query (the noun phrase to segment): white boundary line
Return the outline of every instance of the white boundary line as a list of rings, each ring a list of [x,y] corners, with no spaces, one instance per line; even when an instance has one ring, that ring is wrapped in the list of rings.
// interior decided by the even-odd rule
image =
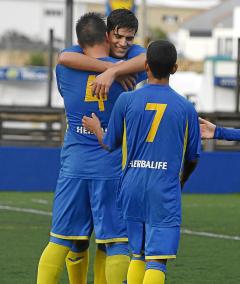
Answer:
[[[186,229],[181,229],[181,233],[183,234],[199,236],[207,237],[212,238],[216,238],[229,240],[233,240],[240,241],[240,236],[231,236],[220,234],[211,233],[207,232],[199,232]],[[6,210],[10,211],[19,212],[30,213],[38,215],[43,215],[52,216],[52,213],[50,212],[39,210],[28,208],[19,208],[15,207],[7,206],[0,205],[0,210]]]
[[[17,212],[32,213],[32,214],[43,215],[51,216],[53,214],[50,212],[39,210],[28,208],[20,208],[8,206],[4,206],[0,205],[0,210],[5,210]]]
[[[186,229],[181,229],[181,233],[183,234],[199,236],[214,238],[224,239],[231,240],[235,240],[240,241],[240,236],[231,236],[219,234],[212,233],[206,232],[198,232]]]

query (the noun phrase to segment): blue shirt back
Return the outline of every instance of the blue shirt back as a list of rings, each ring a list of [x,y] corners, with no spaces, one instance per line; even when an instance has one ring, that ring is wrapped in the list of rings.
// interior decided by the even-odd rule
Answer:
[[[184,159],[193,160],[199,156],[201,146],[198,118],[197,114],[192,104],[177,93],[167,85],[158,85],[148,84],[143,87],[135,91],[121,94],[114,107],[108,126],[108,131],[105,135],[103,142],[112,150],[117,148],[125,139],[124,152],[126,162],[122,178],[121,187],[121,198],[124,205],[123,210],[125,218],[137,221],[141,221],[162,226],[178,226],[181,222],[181,196],[180,175],[182,168]]]
[[[56,70],[57,83],[59,91],[63,98],[64,102],[68,125],[61,153],[61,171],[65,176],[74,177],[104,179],[117,179],[121,173],[121,151],[120,147],[116,152],[109,153],[102,149],[94,135],[85,129],[82,125],[82,119],[83,115],[90,116],[93,112],[101,119],[102,126],[105,131],[107,130],[107,126],[113,106],[120,93],[124,91],[120,84],[114,83],[110,89],[109,95],[106,100],[98,99],[94,97],[91,91],[91,83],[97,74],[94,72],[88,72],[71,69],[61,65],[57,65]],[[116,59],[108,57],[101,60],[108,60],[106,61],[116,62]]]

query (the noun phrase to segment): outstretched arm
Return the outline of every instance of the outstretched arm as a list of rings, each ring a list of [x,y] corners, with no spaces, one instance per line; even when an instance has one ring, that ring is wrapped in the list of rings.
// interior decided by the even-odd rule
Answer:
[[[206,139],[210,139],[214,138],[215,128],[216,130],[216,125],[204,119],[200,118],[199,119],[200,124],[201,138]]]

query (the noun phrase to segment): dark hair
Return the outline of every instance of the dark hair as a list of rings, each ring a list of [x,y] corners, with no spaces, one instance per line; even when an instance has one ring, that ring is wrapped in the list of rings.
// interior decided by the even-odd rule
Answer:
[[[92,13],[87,13],[82,16],[77,22],[76,27],[76,32],[79,44],[84,48],[84,47],[89,46],[93,46],[98,43],[102,43],[105,39],[105,34],[106,36],[107,29],[106,25],[104,21],[104,17],[100,14],[91,12]]]
[[[160,79],[169,77],[175,64],[176,64],[177,58],[177,53],[176,49],[174,45],[168,41],[164,40],[158,40],[153,42],[148,46],[147,53],[147,62],[151,71],[153,74],[155,78]]]
[[[117,10],[113,10],[107,18],[107,27],[108,33],[117,28],[117,30],[121,28],[125,28],[130,29],[135,31],[135,33],[137,32],[138,28],[138,20],[134,14],[134,13],[127,9],[115,9]]]

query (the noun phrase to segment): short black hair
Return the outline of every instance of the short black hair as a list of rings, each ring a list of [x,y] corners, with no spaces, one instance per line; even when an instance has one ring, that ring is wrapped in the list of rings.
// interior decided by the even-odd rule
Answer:
[[[169,77],[177,60],[177,52],[175,47],[171,42],[164,40],[158,40],[153,42],[148,46],[147,53],[146,58],[147,56],[147,62],[151,71],[152,72],[154,77],[158,79],[167,78]]]
[[[117,28],[117,30],[121,28],[125,28],[130,29],[135,31],[135,33],[137,32],[138,28],[138,20],[134,14],[134,13],[127,9],[115,9],[117,10],[113,10],[107,18],[107,29],[108,33]]]
[[[79,44],[80,44],[82,48],[86,47],[87,46],[93,46],[96,44],[104,42],[107,30],[106,24],[105,24],[103,15],[102,15],[98,13],[97,13],[92,12],[84,14],[77,22],[76,27],[76,32]]]

